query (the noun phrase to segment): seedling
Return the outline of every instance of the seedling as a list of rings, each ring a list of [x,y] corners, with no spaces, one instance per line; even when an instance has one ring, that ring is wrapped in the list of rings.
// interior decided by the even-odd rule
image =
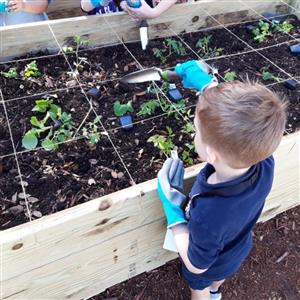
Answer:
[[[186,49],[185,48],[181,42],[171,38],[167,38],[166,40],[165,38],[164,44],[168,47],[169,53],[168,57],[169,56],[173,53],[174,53],[180,56],[184,56],[187,55]]]
[[[173,140],[174,135],[175,136],[172,129],[171,128],[167,126],[166,128],[167,134],[167,136],[159,135],[155,135],[150,137],[147,141],[148,142],[150,142],[154,144],[154,147],[158,148],[160,150],[168,157],[170,156],[171,152],[175,147],[175,146],[172,140]]]
[[[187,147],[183,150],[183,151],[181,155],[182,156],[182,160],[188,165],[190,166],[194,164],[194,160],[191,155],[191,151],[192,153],[195,149],[195,147],[193,143],[188,143],[184,145]]]
[[[24,75],[27,78],[36,77],[40,77],[42,75],[38,68],[36,61],[32,61],[31,63],[27,64],[25,68]]]
[[[288,34],[294,27],[290,22],[286,21],[282,22],[284,23],[277,24],[273,22],[272,23],[272,28],[274,32],[279,32]]]
[[[1,72],[1,76],[2,74],[5,78],[10,79],[15,79],[19,76],[18,75],[16,68],[10,68],[8,72]]]
[[[222,48],[215,48],[217,47],[211,48],[210,45],[212,37],[211,35],[207,35],[209,36],[204,36],[204,37],[199,39],[196,44],[197,52],[203,60],[204,59],[215,57],[220,55],[224,49]]]
[[[87,123],[86,128],[85,126],[82,130],[82,134],[89,142],[90,143],[94,145],[98,143],[100,141],[101,137],[101,132],[99,131],[100,117],[96,117],[93,122],[91,122]]]
[[[77,77],[79,75],[79,71],[82,70],[85,64],[90,65],[87,58],[79,56],[79,50],[85,47],[90,45],[92,43],[88,40],[84,40],[80,35],[75,35],[73,38],[74,47],[72,46],[68,46],[68,45],[63,47],[63,51],[67,53],[71,53],[75,54],[75,60],[73,63],[76,69],[73,73],[72,71],[71,73],[73,77]]]
[[[153,53],[154,56],[161,61],[162,64],[165,64],[167,60],[167,57],[171,56],[174,53],[179,56],[183,56],[187,55],[186,49],[182,43],[181,42],[171,38],[167,38],[163,43],[164,48],[162,49],[156,48],[152,49]]]
[[[183,99],[175,103],[173,101],[173,103],[168,100],[164,98],[161,98],[160,100],[161,106],[164,112],[166,112],[168,116],[175,115],[173,116],[177,119],[180,119],[180,115],[184,115],[187,114],[187,110],[185,101]]]
[[[254,36],[254,40],[260,43],[265,42],[270,35],[271,37],[272,33],[275,33],[279,32],[284,33],[289,33],[294,27],[290,22],[286,21],[282,23],[278,23],[277,21],[273,20],[271,23],[260,20],[257,26],[252,31],[252,32]]]
[[[120,117],[126,114],[127,113],[132,113],[134,111],[132,105],[132,101],[129,101],[125,104],[121,104],[120,101],[116,101],[113,108],[114,110],[114,114],[118,117]]]
[[[226,72],[224,76],[225,81],[230,82],[236,80],[237,76],[236,72],[234,71],[230,71],[232,72]]]
[[[158,101],[159,100],[154,99],[152,100],[150,100],[144,103],[140,106],[140,110],[137,114],[137,116],[148,116],[152,115],[155,111],[160,105]]]
[[[280,81],[280,78],[275,76],[275,75],[272,74],[269,70],[269,66],[265,67],[264,67],[260,70],[262,73],[262,79],[265,81],[272,80],[276,81]]]
[[[193,136],[194,136],[195,130],[195,129],[192,122],[186,122],[181,131],[186,134]]]
[[[39,139],[41,140],[41,144],[43,148],[47,151],[52,151],[58,149],[58,143],[64,142],[71,137],[72,121],[70,116],[66,112],[62,112],[62,108],[52,103],[54,99],[58,97],[55,95],[50,95],[46,99],[36,100],[34,108],[31,111],[39,113],[44,114],[43,119],[38,119],[37,116],[32,116],[30,120],[32,127],[25,135],[22,140],[22,144],[24,148],[31,150],[37,147]]]

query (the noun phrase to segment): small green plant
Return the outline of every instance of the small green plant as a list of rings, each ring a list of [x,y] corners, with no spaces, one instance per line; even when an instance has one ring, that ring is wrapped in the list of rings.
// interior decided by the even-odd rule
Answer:
[[[186,164],[190,166],[194,164],[194,159],[192,157],[191,151],[192,153],[195,149],[195,147],[193,143],[188,143],[184,145],[187,147],[183,150],[183,151],[181,155],[182,159]]]
[[[157,99],[153,99],[146,102],[141,105],[140,110],[137,114],[137,116],[148,116],[152,115],[155,111],[160,105],[160,104]]]
[[[22,140],[23,147],[30,150],[36,148],[38,144],[39,138],[41,141],[41,145],[45,150],[50,151],[56,150],[58,147],[58,143],[64,142],[71,137],[72,121],[70,116],[66,112],[62,112],[62,108],[54,104],[53,105],[54,98],[58,97],[55,95],[50,95],[46,99],[36,100],[35,105],[32,111],[37,113],[44,114],[44,118],[38,120],[37,116],[32,116],[30,120],[32,127],[29,131],[27,131]]]
[[[174,135],[173,131],[170,127],[166,126],[167,136],[159,135],[158,134],[150,137],[147,141],[153,143],[155,147],[162,151],[166,156],[170,156],[171,152],[174,148],[175,146],[173,142]]]
[[[290,22],[286,21],[282,22],[284,23],[275,24],[277,23],[272,23],[272,28],[274,32],[277,32],[286,33],[286,34],[290,32],[294,27]]]
[[[32,61],[32,62],[26,65],[24,72],[24,76],[27,78],[36,77],[40,77],[42,75],[38,68],[38,66],[36,62],[37,61]]]
[[[16,68],[10,68],[8,72],[1,72],[1,76],[2,75],[6,78],[11,79],[15,79],[19,76],[18,75]]]
[[[173,53],[174,53],[180,56],[184,56],[187,55],[186,49],[185,48],[182,43],[182,42],[176,40],[171,38],[166,38],[164,42],[165,46],[167,46],[169,52],[169,56]]]
[[[161,98],[160,100],[161,106],[163,111],[167,113],[168,116],[175,115],[173,116],[177,119],[180,119],[180,115],[184,115],[188,113],[187,112],[186,103],[184,99],[181,100],[175,103],[173,103],[168,100],[164,98]]]
[[[269,23],[262,20],[260,20],[256,28],[253,29],[252,32],[254,36],[254,40],[260,43],[261,43],[267,40],[268,37],[271,36],[272,32],[271,31],[271,27]]]
[[[269,66],[268,66],[261,68],[260,72],[261,72],[262,79],[265,81],[272,80],[276,81],[280,81],[280,78],[275,76],[274,74],[269,71]]]
[[[120,117],[124,115],[129,112],[131,112],[131,114],[134,110],[132,106],[132,101],[129,101],[125,104],[121,104],[120,101],[116,101],[114,104],[113,108],[114,110],[114,114],[118,117]]]
[[[155,57],[160,60],[161,63],[164,64],[166,63],[167,59],[166,54],[165,56],[166,49],[153,48],[152,50],[153,52],[154,57]]]
[[[79,75],[79,71],[83,69],[84,65],[90,65],[87,58],[79,55],[79,50],[85,47],[90,45],[92,43],[88,40],[84,40],[80,35],[74,35],[72,43],[73,41],[74,46],[71,46],[67,45],[62,48],[65,53],[71,53],[75,54],[75,60],[73,63],[74,67],[75,65],[76,70],[72,73],[73,77],[75,77]]]
[[[186,122],[181,131],[186,134],[191,135],[193,136],[195,132],[195,129],[192,122]]]
[[[197,52],[203,60],[204,59],[210,58],[218,56],[222,53],[224,49],[222,48],[215,48],[217,47],[211,48],[210,45],[212,37],[211,35],[207,35],[209,36],[204,36],[204,37],[199,39],[196,44]]]
[[[229,71],[231,72],[226,72],[224,76],[225,81],[229,82],[234,81],[237,77],[237,76],[235,71]]]
[[[100,117],[97,116],[94,120],[93,122],[89,122],[83,129],[82,127],[82,134],[89,142],[90,143],[94,145],[98,143],[100,141],[101,137],[101,133],[99,130]]]
[[[161,91],[165,93],[167,93],[169,89],[169,85],[171,85],[167,82],[163,82],[161,86],[159,88],[156,83],[151,83],[148,87],[146,92],[149,94],[156,95],[160,93]]]

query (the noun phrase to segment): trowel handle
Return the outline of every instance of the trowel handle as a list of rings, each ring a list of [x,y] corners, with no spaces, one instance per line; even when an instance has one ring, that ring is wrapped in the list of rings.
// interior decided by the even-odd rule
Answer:
[[[161,76],[164,81],[173,82],[180,81],[181,79],[181,78],[175,71],[165,70],[166,71],[162,71]]]

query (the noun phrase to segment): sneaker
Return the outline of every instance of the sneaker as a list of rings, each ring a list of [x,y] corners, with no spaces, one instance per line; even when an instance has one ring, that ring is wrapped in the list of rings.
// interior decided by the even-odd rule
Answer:
[[[221,300],[222,298],[222,293],[218,291],[213,292],[211,291],[210,290],[211,300]]]

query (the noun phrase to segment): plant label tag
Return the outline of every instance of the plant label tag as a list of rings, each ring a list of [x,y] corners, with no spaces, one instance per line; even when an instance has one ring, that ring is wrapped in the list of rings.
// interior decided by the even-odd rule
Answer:
[[[179,159],[177,150],[171,150],[171,158],[175,160],[175,159]]]
[[[174,252],[178,253],[178,252],[175,242],[173,234],[171,229],[167,229],[163,246],[163,249]]]

